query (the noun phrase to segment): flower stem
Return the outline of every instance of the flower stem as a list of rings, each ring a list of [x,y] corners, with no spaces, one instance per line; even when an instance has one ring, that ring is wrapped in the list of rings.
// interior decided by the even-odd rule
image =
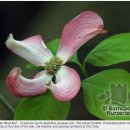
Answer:
[[[3,96],[0,94],[0,102],[10,113],[12,116],[14,113],[14,109]]]

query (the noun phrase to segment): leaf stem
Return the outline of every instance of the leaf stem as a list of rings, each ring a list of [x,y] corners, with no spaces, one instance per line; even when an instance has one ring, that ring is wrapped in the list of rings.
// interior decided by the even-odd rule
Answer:
[[[81,63],[78,63],[80,67],[81,68],[85,78],[89,77],[88,76],[88,75],[85,64],[82,65]]]
[[[15,110],[14,109],[3,96],[0,94],[0,103],[9,111],[11,115],[13,115]]]

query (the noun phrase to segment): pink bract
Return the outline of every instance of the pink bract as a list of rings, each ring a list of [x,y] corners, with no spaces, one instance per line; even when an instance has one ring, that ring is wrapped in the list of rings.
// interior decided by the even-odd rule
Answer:
[[[98,16],[95,12],[89,11],[85,11],[73,19],[68,23],[66,25],[63,30],[60,47],[57,53],[57,56],[62,57],[63,60],[64,58],[64,62],[68,61],[68,60],[82,45],[95,36],[100,33],[105,33],[106,31],[103,27],[103,22],[99,15]]]

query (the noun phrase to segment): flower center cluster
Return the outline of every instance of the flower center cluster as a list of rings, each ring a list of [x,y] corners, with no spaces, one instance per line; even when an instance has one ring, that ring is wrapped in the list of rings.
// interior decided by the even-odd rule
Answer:
[[[62,61],[59,57],[54,57],[49,60],[51,61],[46,62],[45,66],[45,70],[47,70],[47,73],[51,75],[54,75],[58,70],[63,63],[63,59]]]

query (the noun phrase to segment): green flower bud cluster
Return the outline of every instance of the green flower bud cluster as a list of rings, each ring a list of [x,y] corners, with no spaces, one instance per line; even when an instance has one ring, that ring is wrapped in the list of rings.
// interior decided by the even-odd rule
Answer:
[[[49,60],[51,61],[46,62],[45,66],[45,70],[47,70],[47,73],[51,75],[54,75],[58,70],[63,63],[63,59],[62,61],[59,57],[54,57]]]

